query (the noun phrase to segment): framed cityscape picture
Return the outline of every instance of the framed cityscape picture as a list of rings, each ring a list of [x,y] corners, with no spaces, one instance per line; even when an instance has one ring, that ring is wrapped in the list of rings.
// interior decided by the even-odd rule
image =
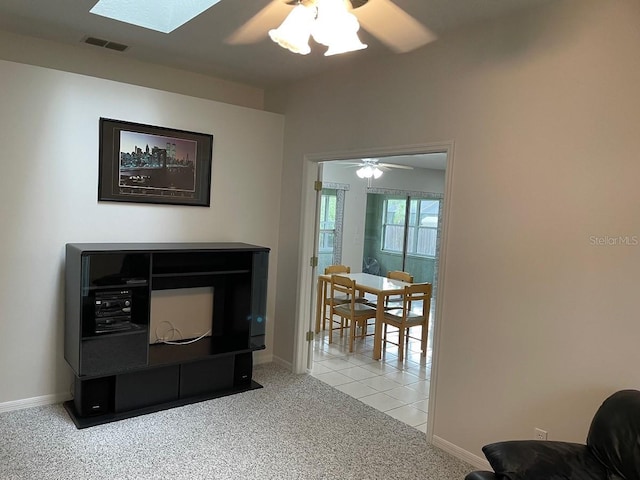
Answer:
[[[210,206],[213,141],[213,135],[186,131],[104,118],[100,118],[99,129],[99,168],[98,201],[109,201],[169,204],[199,206]]]

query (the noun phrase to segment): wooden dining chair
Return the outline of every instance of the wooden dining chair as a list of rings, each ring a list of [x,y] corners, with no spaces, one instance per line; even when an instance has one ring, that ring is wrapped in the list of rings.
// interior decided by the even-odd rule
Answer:
[[[330,305],[329,343],[332,343],[334,330],[339,330],[342,338],[345,328],[349,327],[349,352],[353,352],[355,338],[357,327],[361,329],[363,339],[367,334],[368,320],[376,317],[376,308],[357,300],[356,281],[344,276],[334,274],[331,276]],[[334,326],[336,316],[339,317],[338,326]],[[348,301],[342,301],[346,297]]]
[[[322,305],[322,330],[326,330],[326,324],[328,320],[331,320],[327,314],[329,311],[329,303],[330,293],[329,288],[325,287],[323,300]],[[344,273],[350,274],[350,267],[345,265],[336,264],[327,266],[324,270],[324,274],[328,275]],[[338,302],[341,300],[339,298],[334,299]],[[346,296],[342,300],[347,301]]]
[[[414,283],[414,277],[410,273],[403,271],[389,271],[387,274],[387,278],[391,279],[398,280],[408,283]],[[394,297],[390,296],[385,298],[385,309],[402,308],[402,297],[398,296]]]
[[[410,329],[413,327],[421,326],[422,328],[420,337],[422,356],[426,356],[427,350],[427,340],[432,292],[432,284],[428,283],[420,283],[407,286],[404,289],[402,301],[402,308],[396,309],[385,310],[383,321],[383,345],[385,349],[388,342],[399,346],[398,360],[403,361],[405,349],[408,348]],[[395,326],[398,330],[398,343],[393,342],[388,339],[387,325]]]

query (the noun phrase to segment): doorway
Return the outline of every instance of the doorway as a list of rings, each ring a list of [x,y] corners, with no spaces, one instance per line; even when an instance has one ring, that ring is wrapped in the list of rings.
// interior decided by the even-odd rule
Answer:
[[[450,176],[445,168],[440,172],[440,190],[428,186],[423,190],[419,188],[417,170],[424,167],[417,164],[412,168],[416,170],[409,173],[409,180],[401,184],[384,184],[378,179],[371,180],[358,178],[359,182],[355,183],[355,168],[347,165],[373,156],[383,157],[384,162],[399,161],[416,162],[430,154],[439,154],[444,160],[444,165],[450,168],[452,144],[442,144],[393,150],[361,152],[361,156],[355,157],[353,152],[344,155],[334,154],[332,159],[322,154],[306,156],[305,171],[308,185],[313,185],[315,181],[320,180],[324,182],[328,179],[330,183],[341,183],[350,186],[345,191],[345,209],[343,217],[343,241],[341,247],[341,263],[350,264],[354,272],[363,271],[365,226],[366,214],[360,213],[359,218],[354,218],[349,207],[358,192],[363,194],[361,201],[366,204],[367,193],[376,194],[376,189],[383,188],[409,193],[412,198],[416,199],[416,194],[435,193],[440,195],[442,200],[437,207],[442,211],[439,219],[445,224],[446,206],[441,209],[440,205],[446,204],[445,194]],[[315,301],[311,302],[311,297],[315,294],[316,274],[321,269],[303,268],[304,274],[308,280],[300,292],[305,296],[302,311],[306,312],[300,326],[297,338],[301,336],[302,330],[311,330],[308,319],[315,318]],[[420,389],[432,399],[433,395],[431,391],[435,382],[437,359],[437,338],[439,313],[437,307],[432,319],[433,331],[432,344],[433,359],[431,366],[430,379],[419,377]],[[312,367],[313,351],[313,342],[300,342],[296,350],[300,363],[305,362],[305,366]],[[314,217],[311,205],[315,206],[316,195],[320,198],[320,191],[315,192],[307,196],[304,221],[304,226],[310,226],[314,232]],[[406,373],[399,372],[395,379],[401,388],[410,380],[417,380]],[[319,238],[308,238],[304,241],[303,256],[305,251],[313,252],[313,242],[319,242]],[[326,178],[327,170],[340,168],[342,177]],[[389,181],[392,177],[391,172],[397,169],[384,169],[382,177]],[[393,385],[381,379],[369,381],[363,378],[361,383],[375,383]],[[363,374],[361,365],[355,365],[360,368],[346,373],[353,375]],[[430,402],[422,399],[422,406],[426,411]],[[429,434],[430,428],[428,423],[421,428]],[[340,362],[334,358],[333,363],[340,367]],[[366,362],[366,357],[354,360]],[[380,369],[388,368],[377,362]],[[444,247],[439,253],[441,258],[444,251]],[[356,384],[343,389],[355,388]],[[351,180],[345,180],[350,174]],[[386,374],[395,373],[389,370]],[[374,363],[370,368],[376,368]],[[306,370],[298,368],[299,372]],[[308,346],[308,352],[304,351]]]

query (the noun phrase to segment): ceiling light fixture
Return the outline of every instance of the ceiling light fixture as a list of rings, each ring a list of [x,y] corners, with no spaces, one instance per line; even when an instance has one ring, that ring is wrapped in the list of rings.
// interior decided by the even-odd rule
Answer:
[[[349,10],[350,4],[349,0],[309,0],[305,2],[299,0],[293,10],[278,28],[269,31],[270,38],[281,46],[295,53],[306,55],[311,51],[308,43],[310,36],[317,42],[328,47],[325,56],[339,54],[364,49],[368,45],[362,43],[357,34],[360,27],[358,20]]]
[[[368,178],[366,179],[372,178],[377,179],[381,177],[383,173],[381,169],[376,166],[369,165],[365,165],[357,170],[356,173],[359,178]]]

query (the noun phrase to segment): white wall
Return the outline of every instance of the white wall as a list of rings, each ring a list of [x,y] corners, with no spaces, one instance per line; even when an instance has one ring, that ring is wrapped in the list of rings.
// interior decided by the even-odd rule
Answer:
[[[305,170],[304,155],[411,144],[454,141],[454,150],[439,351],[434,379],[436,390],[433,433],[443,443],[481,457],[482,444],[509,438],[532,438],[534,426],[548,430],[550,439],[584,442],[592,415],[605,396],[620,388],[638,387],[640,298],[636,293],[640,268],[640,246],[596,246],[593,238],[640,236],[639,210],[640,146],[640,58],[636,52],[640,41],[640,1],[561,0],[539,8],[449,34],[422,50],[373,62],[364,61],[344,69],[266,95],[266,104],[286,112],[283,183],[293,187],[282,191],[281,232],[278,280],[295,278],[299,268],[302,200],[307,196],[300,186]],[[298,311],[288,288],[278,293],[275,355],[290,359]]]
[[[0,146],[0,218],[2,245],[0,255],[0,405],[48,395],[69,394],[70,370],[63,359],[64,247],[67,242],[238,241],[272,247],[267,310],[268,315],[267,348],[261,355],[268,360],[272,353],[282,155],[283,119],[281,115],[69,73],[0,60]],[[104,117],[214,134],[211,208],[198,207],[102,202],[97,202],[98,156],[98,121]]]
[[[264,109],[264,93],[263,89],[200,74],[154,64],[141,62],[130,58],[126,53],[117,52],[81,43],[75,46],[17,34],[0,30],[0,59],[40,66],[148,87],[257,109]]]

